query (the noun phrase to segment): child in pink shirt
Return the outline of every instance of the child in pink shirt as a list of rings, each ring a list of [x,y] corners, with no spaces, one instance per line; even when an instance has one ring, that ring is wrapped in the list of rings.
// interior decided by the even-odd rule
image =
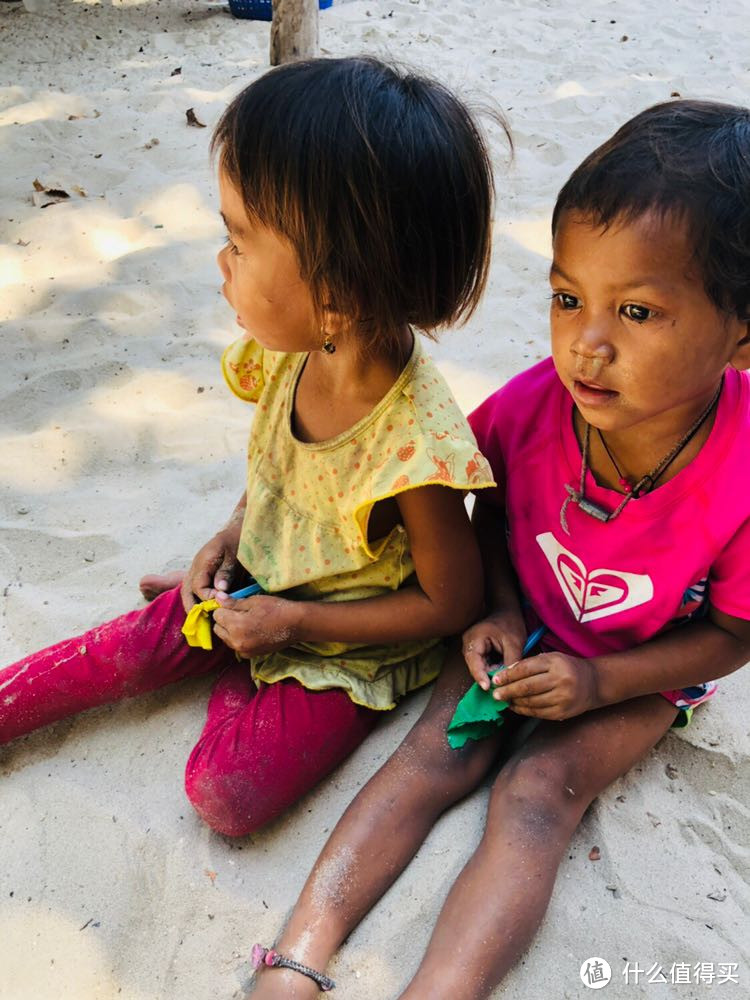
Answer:
[[[750,129],[750,110],[711,102],[675,101],[644,110],[585,160],[561,190],[553,216],[551,329],[552,357],[514,379],[476,410],[470,421],[498,485],[477,498],[473,515],[486,566],[486,617],[464,633],[461,651],[445,666],[427,709],[402,745],[356,797],[330,838],[278,943],[278,952],[319,969],[409,862],[440,814],[476,786],[526,716],[540,721],[531,735],[503,766],[493,787],[484,837],[448,896],[422,961],[400,1000],[479,1000],[485,998],[524,952],[543,917],[569,840],[591,801],[644,756],[674,724],[686,724],[692,707],[712,695],[715,678],[731,673],[750,659]],[[451,751],[445,729],[469,683],[473,679],[511,708],[496,735]],[[310,984],[298,972],[269,969],[261,972],[253,1000],[314,997]],[[547,627],[540,655],[522,658],[524,639],[540,623]],[[511,665],[489,677],[497,660]]]
[[[561,485],[579,490],[582,456],[574,425],[575,397],[565,388],[551,358],[522,373],[484,402],[470,417],[471,425],[499,484],[488,502],[508,522],[508,550],[522,593],[532,600],[526,617],[530,624],[547,626],[541,648],[579,657],[594,657],[628,650],[677,625],[704,618],[711,610],[742,619],[750,608],[750,531],[747,496],[750,485],[747,450],[750,433],[750,381],[747,374],[728,367],[718,399],[708,401],[715,413],[711,432],[695,458],[674,477],[625,504],[617,516],[604,521],[585,513],[580,504],[561,493]],[[584,487],[585,499],[612,513],[632,493],[633,477],[619,483],[619,456],[599,483],[587,466]],[[710,698],[717,688],[713,680],[661,693],[680,710],[674,725],[686,725],[694,706]],[[482,629],[473,641],[469,658],[479,681],[483,679],[484,639],[495,633]],[[595,458],[610,442],[596,430],[597,446]]]

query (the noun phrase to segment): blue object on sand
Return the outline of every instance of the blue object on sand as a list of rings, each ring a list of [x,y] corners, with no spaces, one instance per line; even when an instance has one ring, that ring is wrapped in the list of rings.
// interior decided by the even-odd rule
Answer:
[[[273,12],[272,0],[229,0],[230,11],[234,17],[242,19],[249,19],[267,21],[271,21]],[[326,9],[332,6],[333,0],[319,0],[319,9]]]

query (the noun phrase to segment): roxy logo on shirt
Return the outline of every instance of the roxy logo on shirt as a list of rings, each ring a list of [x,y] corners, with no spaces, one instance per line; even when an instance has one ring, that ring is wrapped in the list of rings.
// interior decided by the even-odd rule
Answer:
[[[583,623],[610,616],[646,603],[652,599],[655,590],[649,575],[605,568],[587,568],[582,560],[559,542],[550,531],[536,536],[536,540],[543,552],[577,621]]]

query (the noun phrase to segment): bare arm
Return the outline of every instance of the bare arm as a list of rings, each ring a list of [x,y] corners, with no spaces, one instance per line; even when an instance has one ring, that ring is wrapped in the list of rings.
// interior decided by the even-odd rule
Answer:
[[[495,677],[496,697],[510,701],[512,709],[520,714],[551,719],[563,719],[594,709],[643,695],[693,686],[731,673],[750,659],[750,622],[725,615],[711,608],[707,620],[677,627],[629,650],[588,659],[572,657],[561,653],[548,653],[522,661]]]
[[[214,613],[215,632],[224,642],[243,656],[257,655],[298,642],[335,641],[370,644],[450,635],[463,629],[480,613],[482,604],[482,570],[478,544],[465,510],[463,496],[453,489],[435,485],[422,487],[399,494],[397,499],[402,520],[408,535],[417,578],[417,584],[377,597],[345,602],[293,601],[271,596],[257,597],[235,602],[219,597],[223,607]]]
[[[521,617],[521,609],[517,581],[508,553],[505,532],[505,515],[503,510],[486,502],[478,495],[473,508],[472,520],[479,543],[484,570],[486,606],[490,614],[494,611],[500,610],[516,612]]]
[[[482,571],[478,545],[467,516],[462,493],[440,486],[429,486],[405,492],[397,498],[402,519],[407,532],[418,581],[416,585],[375,598],[351,602],[300,602],[301,615],[298,638],[308,641],[323,641],[335,638],[345,641],[365,643],[414,639],[455,634],[476,618],[482,607]]]
[[[750,622],[728,616],[711,607],[707,620],[678,627],[626,652],[593,658],[597,682],[597,703],[601,706],[618,702],[645,694],[688,687],[727,675],[746,663],[750,657]]]

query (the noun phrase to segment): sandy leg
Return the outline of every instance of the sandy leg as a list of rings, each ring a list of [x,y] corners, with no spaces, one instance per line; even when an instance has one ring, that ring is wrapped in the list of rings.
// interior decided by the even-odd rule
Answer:
[[[525,951],[544,917],[555,882],[558,866],[570,839],[590,803],[617,778],[634,766],[665,734],[674,720],[675,708],[656,694],[583,715],[564,723],[542,723],[499,773],[492,793],[486,829],[480,845],[457,879],[442,909],[422,964],[399,1000],[485,1000]]]
[[[279,952],[322,972],[337,948],[411,861],[437,819],[444,811],[475,788],[497,756],[502,736],[468,745],[459,751],[450,750],[444,733],[458,699],[472,681],[460,656],[453,656],[445,665],[426,710],[397,750],[354,799],[338,823],[311,872],[288,923],[275,946]],[[312,1000],[320,994],[315,983],[297,973],[278,969],[261,970],[252,996],[254,1000]]]

